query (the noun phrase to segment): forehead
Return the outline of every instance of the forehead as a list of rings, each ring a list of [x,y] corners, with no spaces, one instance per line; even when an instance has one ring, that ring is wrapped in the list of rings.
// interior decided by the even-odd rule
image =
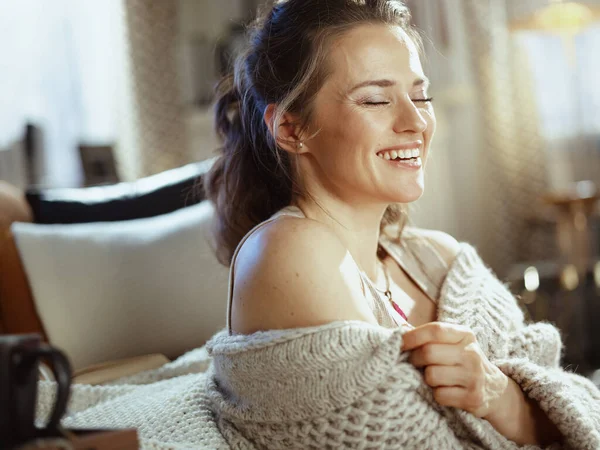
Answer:
[[[342,82],[351,83],[362,81],[367,78],[392,78],[402,83],[412,84],[415,76],[423,76],[423,71],[416,44],[401,27],[381,24],[367,24],[356,27],[345,33],[333,43],[329,51],[330,79],[338,83]]]

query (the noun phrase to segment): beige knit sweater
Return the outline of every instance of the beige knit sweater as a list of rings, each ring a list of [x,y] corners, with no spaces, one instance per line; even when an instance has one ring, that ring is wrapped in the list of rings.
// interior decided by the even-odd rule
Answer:
[[[309,328],[261,332],[248,336],[229,336],[226,330],[215,335],[207,345],[162,368],[122,380],[113,386],[75,386],[65,425],[73,427],[138,427],[144,448],[271,449],[345,448],[366,449],[536,449],[532,446],[519,447],[499,434],[488,422],[456,408],[442,407],[433,400],[431,388],[423,382],[422,372],[408,362],[409,353],[400,351],[403,332],[359,322],[347,321]],[[559,331],[548,323],[526,324],[514,298],[484,265],[472,247],[462,243],[462,248],[444,283],[438,306],[438,320],[467,325],[476,333],[479,344],[490,360],[518,383],[527,395],[537,401],[564,436],[564,446],[556,444],[548,448],[600,449],[600,392],[589,380],[559,368],[562,345]],[[40,383],[40,414],[47,413],[53,386],[49,383]]]

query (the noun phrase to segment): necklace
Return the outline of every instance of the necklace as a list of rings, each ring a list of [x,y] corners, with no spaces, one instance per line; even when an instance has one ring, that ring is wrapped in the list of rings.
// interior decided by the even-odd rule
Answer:
[[[403,317],[406,322],[408,322],[408,319],[406,315],[398,305],[392,298],[392,294],[390,288],[390,279],[387,267],[384,262],[380,260],[382,264],[385,277],[386,281],[386,287],[385,292],[377,288],[373,282],[374,288],[378,291],[384,294],[396,312],[402,317]]]

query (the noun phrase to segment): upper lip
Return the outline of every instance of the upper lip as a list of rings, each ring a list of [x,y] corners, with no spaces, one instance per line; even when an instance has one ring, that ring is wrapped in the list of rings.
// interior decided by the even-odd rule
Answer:
[[[420,140],[416,141],[414,141],[410,143],[402,144],[382,149],[378,150],[377,153],[384,151],[399,150],[404,150],[417,148],[421,149],[423,144],[424,143]]]

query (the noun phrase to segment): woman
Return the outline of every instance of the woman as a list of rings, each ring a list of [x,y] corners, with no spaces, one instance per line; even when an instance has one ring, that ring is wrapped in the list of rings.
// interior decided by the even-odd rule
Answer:
[[[248,51],[238,59],[234,75],[222,80],[217,107],[217,129],[224,141],[223,152],[205,186],[218,214],[218,252],[222,262],[231,266],[227,335],[218,336],[208,345],[215,362],[212,396],[221,431],[233,441],[269,448],[302,448],[352,446],[359,448],[408,447],[510,448],[514,444],[600,446],[599,394],[588,381],[557,369],[561,345],[557,330],[547,323],[527,328],[514,299],[485,268],[473,249],[445,234],[405,227],[406,205],[420,198],[424,189],[424,173],[436,124],[429,85],[419,58],[419,38],[409,24],[409,11],[397,0],[291,0],[278,2],[256,26]],[[379,411],[359,403],[384,386],[390,396],[410,395],[388,379],[397,367],[408,361],[414,371],[405,377],[420,384],[411,391],[428,389],[421,418],[413,413],[417,400],[404,406],[385,404],[402,417],[400,423],[372,421]],[[358,388],[357,374],[361,364],[371,365],[368,355],[390,345],[394,341],[403,356],[367,390]],[[374,346],[345,352],[344,338],[379,335]],[[426,427],[415,434],[406,429],[409,408],[411,420],[436,424],[428,436]],[[551,397],[552,389],[537,378],[551,379],[550,372],[567,393]],[[358,417],[364,422],[356,430],[339,424]],[[327,352],[333,354],[329,373],[319,360]],[[316,336],[341,340],[323,349]],[[475,285],[483,280],[482,290],[464,290],[463,281]],[[344,402],[335,397],[350,390],[353,395]],[[556,404],[572,409],[557,415]],[[336,390],[335,382],[345,383],[347,390]],[[397,330],[386,336],[381,327]],[[441,406],[446,422],[435,411]],[[595,418],[585,423],[584,413]]]

